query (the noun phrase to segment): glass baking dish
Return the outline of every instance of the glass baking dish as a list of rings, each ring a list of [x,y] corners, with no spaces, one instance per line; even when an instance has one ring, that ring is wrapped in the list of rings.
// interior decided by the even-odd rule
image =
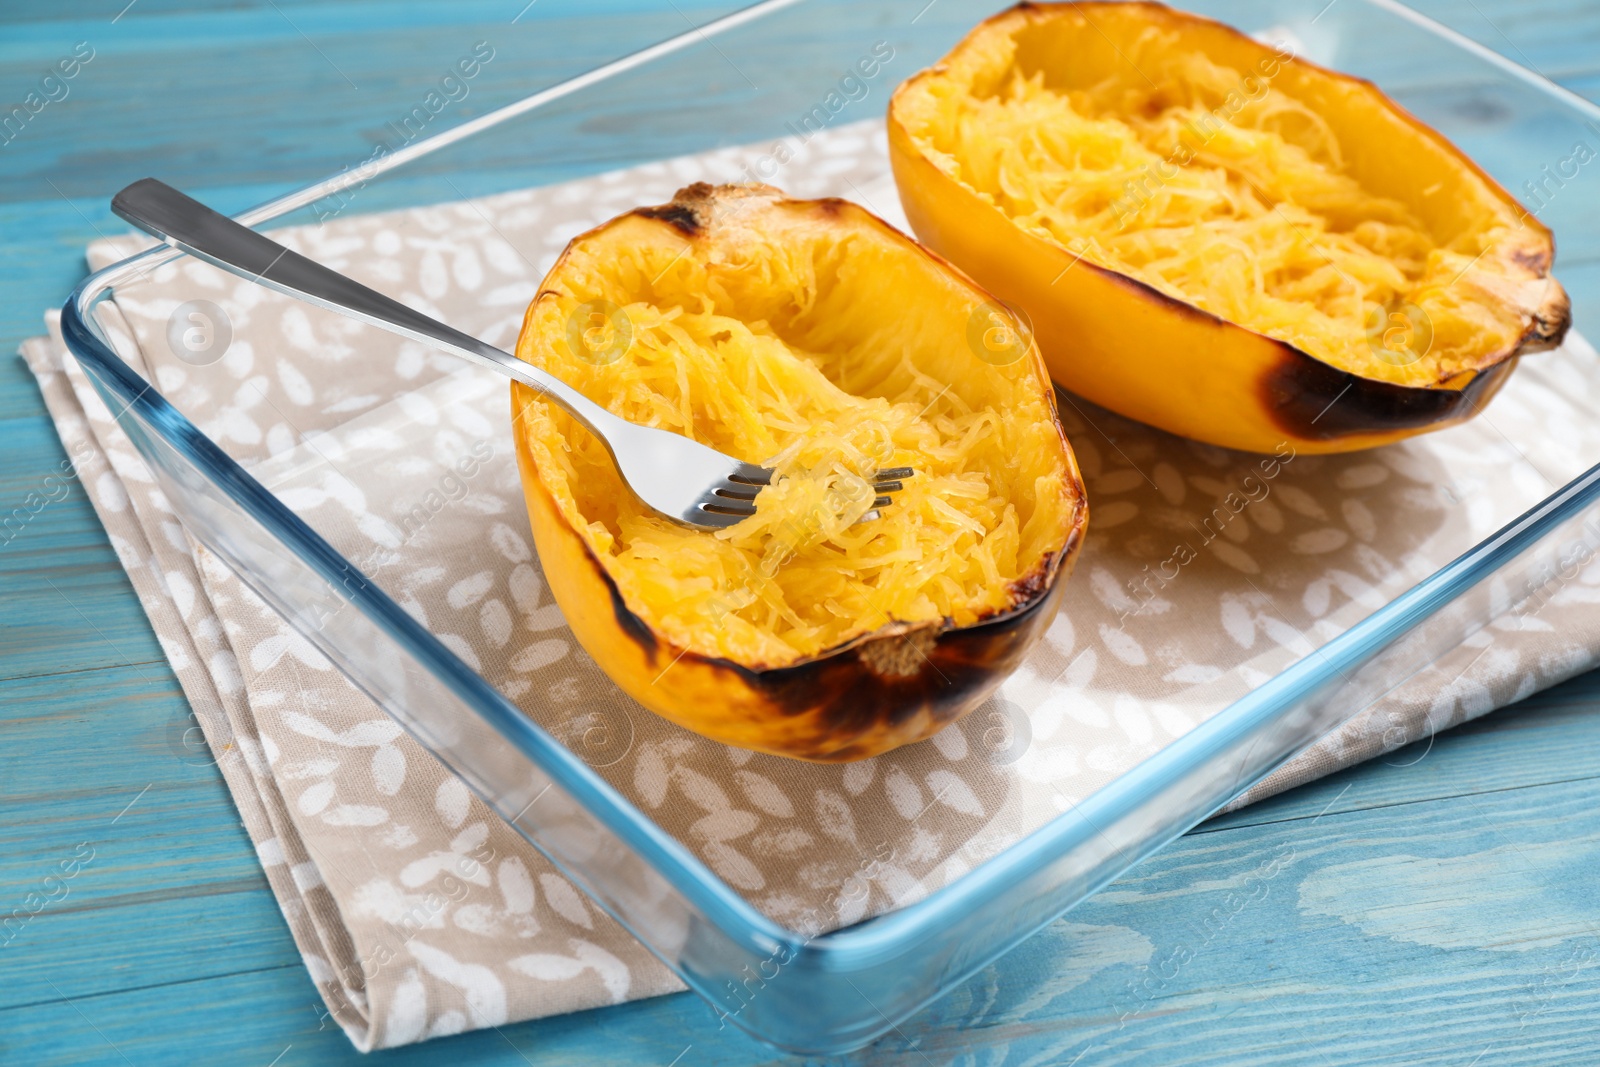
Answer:
[[[1018,828],[1005,845],[919,898],[833,930],[786,927],[733,888],[689,845],[661,828],[605,774],[606,764],[569,749],[399,605],[380,574],[367,573],[335,548],[337,535],[310,525],[197,425],[115,351],[97,305],[178,255],[160,247],[105,268],[84,281],[63,307],[62,334],[188,529],[406,729],[730,1022],[784,1049],[810,1053],[844,1052],[873,1040],[1227,802],[1492,620],[1528,615],[1600,545],[1600,467],[1588,470],[1518,515],[1525,502],[1501,501],[1500,530],[1336,634],[1322,633],[1307,653],[1239,686],[1243,695],[1049,817]],[[364,154],[339,174],[239,214],[244,223],[289,222],[493,194],[674,155],[795,135],[823,101],[831,127],[878,116],[892,83],[935,60],[993,7],[961,0],[779,0],[742,9],[694,9],[711,20],[671,37],[673,19],[619,20],[608,48],[641,50],[380,157]],[[1587,199],[1534,184],[1590,136],[1600,112],[1574,95],[1387,0],[1314,0],[1311,4],[1224,0],[1189,5],[1243,29],[1289,40],[1311,59],[1370,79],[1465,149],[1512,191],[1539,194],[1537,212],[1563,242],[1558,272],[1570,289],[1579,326],[1598,295],[1583,264],[1600,229]],[[560,130],[572,156],[552,160],[533,150],[540,130]],[[859,64],[888,45],[895,61],[880,78]],[[867,871],[883,849],[858,857]]]

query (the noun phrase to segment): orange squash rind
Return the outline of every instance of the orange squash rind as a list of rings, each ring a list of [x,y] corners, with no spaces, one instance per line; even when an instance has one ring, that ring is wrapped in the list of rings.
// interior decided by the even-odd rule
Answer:
[[[684,628],[685,610],[660,593],[664,579],[630,571],[626,530],[645,543],[657,535],[679,551],[723,549],[708,532],[654,532],[611,468],[593,459],[594,439],[562,412],[519,384],[512,388],[514,434],[531,525],[549,587],[579,642],[622,690],[647,708],[695,732],[735,746],[814,761],[854,761],[926,738],[984,701],[1046,629],[1058,607],[1088,519],[1081,478],[1055,415],[1053,392],[1036,347],[1030,344],[1012,360],[994,360],[970,349],[963,332],[973,309],[992,304],[992,298],[913,241],[853,204],[838,200],[796,201],[766,187],[694,185],[666,205],[635,210],[574,239],[547,276],[525,319],[516,354],[553,372],[624,417],[675,410],[674,403],[632,408],[643,394],[625,368],[658,366],[664,349],[641,350],[652,315],[687,316],[704,306],[731,317],[718,337],[743,329],[733,318],[743,315],[757,334],[779,338],[796,349],[828,337],[848,352],[865,336],[876,347],[893,346],[902,331],[918,331],[904,349],[907,360],[936,351],[938,377],[956,395],[943,404],[981,405],[992,393],[1016,409],[994,421],[1013,466],[1029,471],[1028,488],[1006,503],[1023,516],[1016,568],[999,595],[945,615],[895,618],[860,628],[829,647],[783,657],[730,657],[718,643],[736,639]],[[863,261],[859,295],[840,284],[819,282],[802,294],[751,301],[747,276],[762,241],[781,252],[815,235],[842,235],[829,262]],[[597,308],[598,359],[574,359],[572,314]],[[694,436],[729,451],[727,440],[708,406],[695,408]],[[849,361],[828,366],[840,381],[853,376]],[[880,380],[863,369],[862,396]],[[885,509],[920,506],[910,496]]]
[[[1286,444],[1305,453],[1362,450],[1471,418],[1500,389],[1522,355],[1558,346],[1571,319],[1567,295],[1550,274],[1555,247],[1549,231],[1452,144],[1404,111],[1369,83],[1290,57],[1221,24],[1149,2],[1021,4],[978,25],[943,61],[903,82],[889,104],[890,156],[905,213],[920,240],[1029,317],[1054,380],[1102,406],[1176,434],[1227,447],[1268,453]],[[1442,238],[1489,226],[1499,235],[1470,268],[1477,295],[1510,325],[1507,342],[1423,381],[1351,371],[1285,341],[1220,317],[1128,274],[1103,265],[1083,249],[1017,224],[992,195],[963,180],[961,167],[931,144],[940,109],[965,92],[993,92],[999,61],[1068,87],[1099,78],[1160,78],[1190,51],[1238,71],[1272,70],[1272,85],[1318,113],[1345,145],[1358,181],[1403,204]],[[1154,58],[1134,72],[1127,55]]]

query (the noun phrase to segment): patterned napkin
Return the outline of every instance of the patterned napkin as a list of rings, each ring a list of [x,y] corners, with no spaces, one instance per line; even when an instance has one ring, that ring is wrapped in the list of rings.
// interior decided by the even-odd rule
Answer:
[[[178,261],[118,295],[106,311],[125,351],[174,403],[528,715],[548,727],[768,915],[807,932],[833,928],[915,901],[1007,847],[1397,594],[1572,477],[1600,452],[1600,426],[1584,415],[1600,397],[1594,352],[1581,342],[1529,360],[1484,417],[1454,430],[1348,457],[1246,456],[1172,438],[1064,396],[1061,411],[1091,492],[1091,533],[1061,616],[1026,664],[986,707],[927,742],[854,765],[817,767],[720,746],[666,723],[628,701],[576,644],[548,594],[528,533],[510,438],[505,383],[417,345],[276,295],[194,261]],[[55,335],[23,345],[66,448],[198,717],[297,943],[332,1016],[361,1050],[667,992],[682,986],[183,531],[131,446]],[[276,234],[289,246],[493,343],[509,348],[538,282],[568,238],[634,205],[660,202],[691,180],[740,180],[773,146],[717,152],[474,201],[333,220]],[[1592,565],[1527,611],[1509,614],[1254,789],[1253,800],[1461,722],[1588,668],[1600,641],[1600,565]],[[865,123],[814,136],[773,180],[795,194],[848,196],[900,225],[880,124]],[[90,246],[96,268],[139,246],[133,238]]]

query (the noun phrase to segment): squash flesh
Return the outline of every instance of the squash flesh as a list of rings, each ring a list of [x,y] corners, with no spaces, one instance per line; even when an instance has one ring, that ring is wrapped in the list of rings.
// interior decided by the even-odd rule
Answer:
[[[997,368],[974,358],[962,327],[980,295],[929,257],[836,209],[821,214],[785,204],[729,213],[712,228],[713,238],[686,236],[652,219],[627,217],[573,243],[530,310],[518,355],[543,366],[624,418],[686,434],[739,458],[774,465],[780,476],[758,499],[756,516],[717,534],[691,530],[652,515],[627,493],[599,443],[559,410],[535,400],[520,421],[543,485],[610,575],[628,608],[677,648],[760,668],[788,665],[889,625],[943,619],[958,627],[1006,610],[1019,599],[1015,588],[1060,547],[1081,503],[1036,362]],[[611,362],[586,359],[564,342],[572,316],[601,302],[626,316],[627,350]],[[872,502],[868,478],[876,469],[901,466],[917,469],[879,519],[853,524]]]
[[[1091,72],[1083,85],[1058,68],[1044,69],[1023,40],[1030,28],[1019,22],[1020,30],[977,39],[938,76],[896,102],[908,133],[933,164],[1005,213],[1018,225],[1098,264],[1360,376],[1409,385],[1431,385],[1494,362],[1516,346],[1525,326],[1520,308],[1506,298],[1501,259],[1486,255],[1518,224],[1514,213],[1481,191],[1434,190],[1456,200],[1466,224],[1439,211],[1366,188],[1350,164],[1353,147],[1312,106],[1279,88],[1260,70],[1241,69],[1184,46],[1178,31],[1149,27],[1121,48],[1127,62]],[[1133,69],[1160,71],[1161,85],[1142,80]],[[1097,43],[1086,32],[1078,50]]]

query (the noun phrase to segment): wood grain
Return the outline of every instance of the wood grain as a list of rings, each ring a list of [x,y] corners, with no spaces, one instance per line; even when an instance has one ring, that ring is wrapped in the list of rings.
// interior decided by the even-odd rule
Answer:
[[[1207,823],[863,1053],[838,1062],[905,1064],[1321,1064],[1560,1065],[1600,1061],[1600,922],[1592,889],[1600,854],[1600,681],[1593,674],[1412,749]],[[0,549],[0,912],[16,907],[63,858],[93,849],[68,891],[0,944],[0,1063],[187,1064],[719,1064],[794,1063],[716,1024],[699,1000],[683,995],[494,1030],[362,1058],[324,1016],[218,775],[181,743],[188,709],[82,491],[75,487]],[[121,232],[103,207],[110,190],[154,172],[233,208],[261,200],[359,157],[390,111],[408,109],[428,79],[476,39],[494,40],[498,56],[465,105],[487,107],[733,6],[660,0],[540,0],[510,29],[521,0],[445,4],[380,0],[248,0],[220,8],[195,0],[143,0],[112,24],[123,1],[69,0],[5,13],[0,40],[0,94],[18,95],[75,40],[93,40],[98,55],[63,100],[0,152],[0,505],[9,512],[63,456],[29,375],[11,352],[82,274],[82,247],[100,233]],[[358,211],[547,181],[725,141],[767,136],[732,65],[693,111],[619,90],[585,112],[560,110],[480,151],[467,171],[431,170],[359,205]],[[1424,0],[1423,10],[1585,94],[1600,95],[1600,12],[1572,0],[1541,0],[1493,11],[1470,0]],[[828,27],[826,1],[791,34],[732,60],[767,84],[767,102],[806,97],[804,49],[849,49]],[[1366,59],[1425,105],[1460,107],[1476,88],[1451,82],[1437,60],[1369,41]],[[1600,247],[1563,242],[1560,273],[1580,306],[1600,306]],[[928,10],[928,40],[950,32],[967,8],[949,1]],[[1545,161],[1513,154],[1487,163],[1512,177]],[[1568,209],[1581,219],[1600,202],[1585,188]]]

